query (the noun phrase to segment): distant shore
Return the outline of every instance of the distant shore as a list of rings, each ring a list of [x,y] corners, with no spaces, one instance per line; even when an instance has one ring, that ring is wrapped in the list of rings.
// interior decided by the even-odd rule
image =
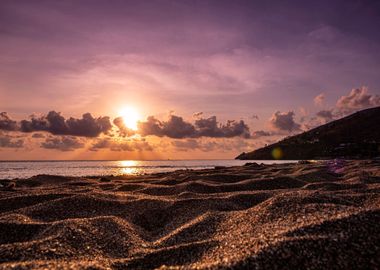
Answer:
[[[252,162],[245,165],[232,167],[218,166],[214,169],[188,170],[142,175],[95,177],[72,177],[41,175],[26,179],[0,180],[0,269],[33,269],[37,268],[84,269],[91,267],[95,269],[221,269],[225,268],[234,269],[312,269],[380,269],[380,161],[341,161],[307,162],[265,165]]]

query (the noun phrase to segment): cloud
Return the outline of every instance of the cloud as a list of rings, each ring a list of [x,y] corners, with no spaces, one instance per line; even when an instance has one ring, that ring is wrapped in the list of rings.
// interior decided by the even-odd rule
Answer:
[[[175,140],[171,141],[171,145],[178,151],[185,152],[197,150],[204,152],[219,151],[217,152],[240,151],[245,151],[252,150],[256,145],[256,143],[249,140],[241,140],[234,138],[200,138],[196,139],[190,138],[192,139],[185,139]]]
[[[300,131],[300,125],[294,121],[294,117],[295,113],[292,111],[286,112],[288,113],[277,111],[272,116],[270,120],[270,124],[275,130],[282,131],[290,132],[295,131]]]
[[[45,138],[45,135],[41,133],[34,133],[32,136],[32,138]]]
[[[40,144],[41,148],[49,149],[53,149],[61,151],[73,151],[77,149],[82,148],[86,145],[85,144],[82,139],[72,136],[57,136],[55,137],[47,137],[45,141]]]
[[[24,145],[24,140],[20,139],[14,140],[11,136],[0,134],[0,148],[22,148]]]
[[[200,118],[203,114],[203,112],[197,112],[193,114],[193,117],[196,118]]]
[[[135,131],[131,129],[126,126],[122,117],[118,117],[113,120],[113,124],[118,127],[119,135],[124,137],[127,136],[131,136],[135,134]]]
[[[324,110],[318,111],[315,115],[315,116],[308,118],[307,121],[304,121],[302,127],[303,130],[308,130],[327,123],[335,119],[336,115],[334,113],[334,109],[327,109],[329,110]]]
[[[162,131],[162,123],[157,119],[153,116],[149,116],[146,121],[142,121],[138,123],[138,128],[139,132],[142,136],[155,135],[160,137],[164,136],[164,135]]]
[[[318,106],[322,106],[324,103],[325,98],[325,94],[323,93],[322,93],[318,95],[313,99],[315,105]]]
[[[197,149],[202,151],[205,152],[209,152],[215,150],[219,146],[217,142],[211,141],[205,142],[201,142],[196,139],[188,139],[184,140],[176,140],[171,142],[172,146],[173,146],[179,151],[187,152],[189,150],[193,150]]]
[[[214,137],[212,138],[228,138],[237,137],[250,138],[250,133],[248,125],[242,120],[239,121],[229,120],[224,124],[219,123],[214,115],[208,118],[202,118],[202,113],[196,113],[194,117],[196,117],[194,124],[186,121],[182,117],[173,114],[169,115],[168,121],[161,121],[153,116],[149,116],[146,121],[142,121],[138,122],[138,130],[136,131],[128,128],[124,123],[122,117],[118,117],[113,120],[113,124],[118,128],[119,135],[123,137],[138,134],[142,136],[154,135],[160,137],[166,137],[178,139],[185,138]],[[79,119],[71,117],[66,119],[58,112],[54,111],[50,111],[47,115],[39,116],[32,115],[29,120],[22,120],[18,123],[10,118],[5,112],[0,114],[0,130],[16,131],[20,131],[25,133],[43,131],[48,132],[54,135],[61,135],[87,137],[98,137],[101,133],[108,134],[113,127],[108,116],[94,118],[90,113],[86,113]],[[43,135],[33,135],[32,138],[37,138]]]
[[[170,115],[168,121],[161,121],[152,116],[148,117],[146,121],[138,122],[139,132],[137,132],[143,136],[153,135],[161,137],[165,136],[178,139],[185,138],[211,137],[216,138],[228,138],[240,136],[240,137],[249,138],[250,136],[249,128],[243,120],[237,121],[230,120],[225,124],[218,123],[216,117],[214,116],[207,118],[199,118],[195,120],[194,124],[185,121],[182,117],[174,115]]]
[[[120,141],[116,141],[112,139],[108,138],[101,138],[103,139],[99,139],[90,147],[89,151],[97,151],[103,149],[108,149],[112,151],[153,151],[153,147],[147,142],[143,140],[136,140]]]
[[[317,111],[316,116],[319,118],[325,121],[325,122],[329,122],[329,121],[333,120],[334,117],[333,112],[332,110],[322,110],[318,112]]]
[[[175,147],[177,149],[175,150],[186,152],[189,150],[192,150],[199,149],[200,145],[198,141],[195,139],[189,139],[185,140],[176,140],[171,142],[171,145]]]
[[[17,122],[13,120],[12,121],[6,112],[1,112],[0,115],[0,130],[13,131],[17,130]]]
[[[348,95],[344,95],[339,98],[338,99],[335,106],[332,108],[319,111],[304,124],[305,129],[309,129],[326,123],[339,118],[343,117],[356,111],[376,106],[380,106],[380,96],[376,95],[369,94],[367,88],[363,86],[360,88],[352,89]],[[317,100],[324,100],[324,96],[322,97],[323,93],[314,98],[314,103]]]
[[[195,126],[199,135],[197,136],[213,137],[217,138],[221,137],[228,138],[240,136],[240,137],[249,138],[250,136],[249,127],[245,124],[243,120],[237,121],[232,120],[228,120],[226,124],[219,124],[214,116],[207,118],[202,118],[195,121]]]
[[[70,117],[67,121],[61,114],[54,111],[50,111],[46,116],[38,117],[32,116],[30,120],[22,120],[20,123],[20,131],[25,132],[44,131],[49,132],[54,135],[67,135],[89,137],[96,137],[103,133],[107,133],[112,128],[112,124],[110,123],[110,119],[108,116],[95,118],[89,113],[83,114],[82,118],[78,119]]]
[[[167,121],[162,122],[162,134],[163,134],[168,137],[173,138],[181,138],[192,137],[194,136],[196,132],[195,128],[192,124],[185,121],[182,117],[173,115],[170,115],[169,120]]]
[[[262,130],[258,130],[258,131],[253,132],[251,136],[252,136],[252,138],[256,139],[261,137],[265,137],[274,135],[273,132],[266,131]]]
[[[349,94],[350,95],[340,97],[337,102],[336,105],[338,112],[342,115],[348,114],[353,112],[357,110],[373,107],[378,106],[380,106],[380,96],[376,95],[372,95],[368,93],[368,88],[363,86],[364,87],[354,89],[353,88]]]

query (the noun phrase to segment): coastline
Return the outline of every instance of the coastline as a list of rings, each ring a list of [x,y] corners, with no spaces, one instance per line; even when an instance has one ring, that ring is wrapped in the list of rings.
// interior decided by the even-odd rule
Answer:
[[[123,175],[139,175],[160,172],[170,172],[182,169],[210,169],[216,167],[222,167],[241,166],[249,161],[226,159],[203,160],[195,159],[193,160],[127,160],[105,161],[38,161],[6,162],[0,163],[0,179],[29,178],[38,175],[56,175],[72,177],[77,177]],[[277,163],[284,163],[289,161],[256,161],[256,162],[268,164]]]
[[[380,217],[380,161],[305,162],[264,165],[253,163],[243,166],[196,170],[184,170],[135,176],[73,177],[42,175],[26,179],[0,180],[0,269],[63,268],[135,269],[230,268],[234,269],[305,268],[361,268],[374,269],[379,267]]]

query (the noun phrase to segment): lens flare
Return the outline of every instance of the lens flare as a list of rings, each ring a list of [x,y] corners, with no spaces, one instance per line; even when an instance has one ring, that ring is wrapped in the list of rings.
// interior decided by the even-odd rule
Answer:
[[[277,147],[273,149],[271,155],[272,153],[272,157],[277,160],[282,158],[283,156],[283,152],[281,148]]]

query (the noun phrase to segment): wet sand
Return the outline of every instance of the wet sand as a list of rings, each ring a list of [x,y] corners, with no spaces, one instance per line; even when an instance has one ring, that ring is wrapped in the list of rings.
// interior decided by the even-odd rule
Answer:
[[[38,176],[28,179],[0,180],[0,269],[204,269],[380,269],[380,161],[351,161],[346,162],[265,165],[251,164],[240,167],[221,168],[193,171],[180,171],[140,176],[74,178],[53,176]]]

